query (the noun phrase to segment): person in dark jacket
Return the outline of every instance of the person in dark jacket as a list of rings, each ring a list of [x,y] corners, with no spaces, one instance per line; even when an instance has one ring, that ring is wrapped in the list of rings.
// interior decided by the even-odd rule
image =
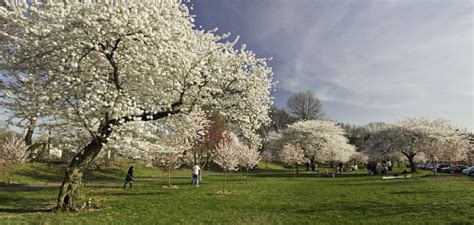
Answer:
[[[123,188],[125,188],[127,183],[131,184],[130,185],[130,188],[132,188],[133,178],[134,167],[132,166],[131,166],[128,171],[127,174],[126,178],[125,179],[125,185],[124,183]]]

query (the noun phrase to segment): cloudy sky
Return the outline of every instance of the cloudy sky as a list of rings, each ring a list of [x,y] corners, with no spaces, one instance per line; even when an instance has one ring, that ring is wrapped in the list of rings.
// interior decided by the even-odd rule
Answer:
[[[273,68],[275,79],[279,81],[274,97],[276,106],[284,107],[289,95],[302,90],[312,90],[322,101],[326,116],[339,121],[357,124],[363,124],[373,121],[383,121],[392,122],[402,118],[420,116],[449,119],[463,126],[474,130],[473,52],[474,0],[402,0],[241,0],[194,0],[192,14],[196,16],[196,24],[206,29],[219,28],[219,33],[230,32],[233,36],[240,35],[240,44],[244,43],[261,57],[274,57],[270,64]]]

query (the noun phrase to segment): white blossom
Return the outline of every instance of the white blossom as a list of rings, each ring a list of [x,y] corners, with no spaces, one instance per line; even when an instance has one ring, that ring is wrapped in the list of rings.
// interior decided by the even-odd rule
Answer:
[[[34,106],[24,109],[29,112],[54,119],[77,129],[82,129],[90,133],[89,142],[109,140],[123,154],[145,156],[169,147],[161,140],[163,136],[151,137],[165,129],[170,129],[176,138],[185,141],[178,151],[183,152],[202,130],[206,121],[200,110],[205,109],[219,112],[226,120],[232,123],[249,146],[256,147],[260,146],[260,138],[255,132],[261,125],[268,122],[267,112],[271,101],[269,91],[272,85],[272,72],[265,59],[259,58],[249,50],[239,49],[234,41],[227,41],[228,35],[218,35],[213,31],[196,30],[186,7],[176,1],[156,0],[130,1],[96,1],[88,3],[77,1],[53,1],[29,5],[18,4],[8,1],[9,7],[0,7],[1,27],[1,56],[2,68],[6,70],[8,79],[18,77],[38,86],[16,89],[10,96],[12,100],[23,95],[38,96],[30,99]]]
[[[225,132],[223,138],[216,147],[213,159],[218,165],[226,171],[233,171],[237,170],[239,163],[240,154],[241,148],[241,144],[239,140],[235,134],[231,132]]]

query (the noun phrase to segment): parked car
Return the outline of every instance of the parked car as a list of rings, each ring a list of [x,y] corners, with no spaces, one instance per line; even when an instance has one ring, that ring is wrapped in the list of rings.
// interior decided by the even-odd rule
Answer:
[[[465,169],[469,167],[462,165],[454,165],[456,166],[444,167],[440,169],[440,172],[451,173],[460,173]]]
[[[462,173],[470,176],[474,176],[474,166],[472,166],[467,168],[463,170],[462,169]]]
[[[448,164],[440,164],[436,165],[433,169],[436,169],[437,172],[441,172],[441,168],[450,167],[450,165]]]
[[[430,170],[433,169],[433,164],[429,163],[425,165],[424,169]]]

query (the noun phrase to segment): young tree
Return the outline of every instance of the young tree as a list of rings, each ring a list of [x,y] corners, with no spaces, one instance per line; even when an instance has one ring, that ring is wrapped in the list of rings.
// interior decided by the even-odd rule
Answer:
[[[298,120],[313,120],[322,119],[324,114],[322,110],[322,106],[320,100],[310,91],[306,91],[304,92],[300,92],[293,95],[288,99],[287,104],[291,114]]]
[[[214,112],[208,119],[209,120],[209,124],[204,131],[203,137],[191,148],[185,153],[186,155],[187,161],[195,165],[199,165],[203,169],[212,159],[213,150],[215,149],[217,145],[223,137],[223,133],[229,129],[228,125],[224,119],[218,112]]]
[[[285,143],[287,144],[284,144],[283,148],[279,156],[281,161],[290,166],[289,169],[289,175],[290,173],[290,168],[292,165],[295,169],[297,164],[304,162],[304,156],[305,158],[304,152],[300,145],[296,144],[294,145],[290,143]],[[294,176],[296,176],[296,173],[294,173]]]
[[[249,147],[245,145],[241,145],[241,148],[239,152],[239,165],[245,168],[246,168],[246,182],[248,185],[248,173],[249,169],[251,169],[255,167],[262,158],[258,150],[254,148],[249,148]]]
[[[182,154],[178,151],[173,149],[168,149],[168,151],[161,152],[157,154],[157,155],[154,159],[154,164],[165,167],[167,169],[168,177],[168,187],[171,187],[171,169],[175,169],[177,168],[184,163],[184,159]]]
[[[6,139],[3,143],[0,150],[0,160],[4,162],[7,166],[7,168],[10,168],[8,174],[9,179],[8,182],[11,183],[11,173],[12,165],[18,163],[24,163],[27,159],[28,158],[27,149],[28,148],[24,141],[17,135],[13,134],[6,138]]]
[[[225,132],[222,139],[216,147],[213,158],[216,163],[224,170],[224,180],[223,193],[227,192],[226,191],[226,183],[227,173],[233,171],[237,170],[239,164],[240,152],[242,148],[241,144],[239,140],[235,134],[231,132]]]
[[[45,81],[41,84],[48,94],[47,108],[50,116],[73,127],[83,128],[89,135],[89,143],[77,152],[68,167],[58,197],[58,209],[75,210],[82,206],[81,187],[83,171],[113,136],[117,137],[114,142],[118,149],[150,149],[140,144],[135,148],[128,147],[131,143],[146,142],[149,131],[154,129],[161,120],[171,116],[187,115],[196,110],[207,109],[217,111],[236,126],[250,143],[258,146],[259,138],[255,131],[268,121],[267,111],[270,104],[269,90],[272,85],[271,72],[265,61],[243,47],[234,49],[236,42],[226,41],[228,35],[220,36],[211,31],[196,30],[186,6],[176,1],[159,0],[115,1],[110,0],[90,2],[52,0],[39,3],[26,4],[9,1],[7,7],[0,7],[1,25],[2,68],[12,74],[30,73],[43,76]],[[124,131],[133,131],[134,138]]]

